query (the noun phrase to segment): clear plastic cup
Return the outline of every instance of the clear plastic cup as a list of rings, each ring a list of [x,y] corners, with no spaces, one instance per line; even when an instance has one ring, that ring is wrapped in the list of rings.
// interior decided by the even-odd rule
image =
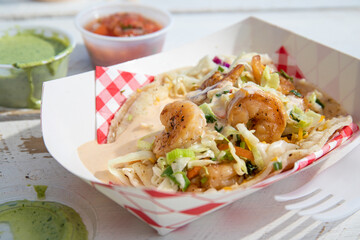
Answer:
[[[61,29],[44,26],[15,26],[0,31],[0,38],[7,36],[15,36],[24,33],[29,33],[50,39],[54,37],[65,44],[65,48],[61,52],[54,56],[44,60],[31,62],[20,64],[24,66],[14,66],[11,64],[0,64],[0,106],[12,108],[34,108],[39,109],[41,101],[42,87],[43,82],[67,76],[69,56],[75,47],[75,39],[69,34]]]
[[[82,11],[76,16],[75,23],[82,35],[83,39],[92,61],[95,66],[108,66],[158,53],[162,50],[166,35],[172,23],[172,18],[169,12],[161,9],[143,5],[135,4],[113,3],[107,3],[91,7]],[[106,36],[93,33],[85,29],[85,26],[96,19],[116,13],[120,13],[125,12],[137,13],[162,25],[162,29],[152,33],[139,36],[129,37],[120,37]]]

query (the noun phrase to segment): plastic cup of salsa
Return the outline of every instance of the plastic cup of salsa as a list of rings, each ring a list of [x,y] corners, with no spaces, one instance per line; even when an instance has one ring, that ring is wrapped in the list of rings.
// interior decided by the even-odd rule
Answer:
[[[91,7],[82,11],[76,16],[75,23],[82,35],[86,47],[90,55],[92,61],[95,66],[108,66],[161,52],[165,40],[166,34],[170,27],[172,20],[170,13],[164,10],[144,5],[135,4],[113,3],[107,3]],[[160,25],[160,29],[154,32],[135,36],[126,36],[102,35],[89,30],[89,26],[98,22],[105,18],[115,14],[125,14],[123,13],[137,14]],[[123,30],[129,27],[126,25],[122,25]]]

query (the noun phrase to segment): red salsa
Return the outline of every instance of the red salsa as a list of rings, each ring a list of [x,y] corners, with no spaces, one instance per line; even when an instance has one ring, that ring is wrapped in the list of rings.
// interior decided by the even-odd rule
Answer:
[[[156,22],[145,17],[140,14],[136,13],[126,13],[117,13],[104,17],[95,20],[89,23],[85,28],[90,31],[94,33],[107,36],[124,37],[139,36],[155,32],[161,29],[163,27]]]

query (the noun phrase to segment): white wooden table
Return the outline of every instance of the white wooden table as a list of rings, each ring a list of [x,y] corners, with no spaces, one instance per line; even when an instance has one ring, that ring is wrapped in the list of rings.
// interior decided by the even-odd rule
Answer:
[[[294,239],[360,239],[360,212],[344,220],[331,223],[321,223],[306,217],[299,217],[294,211],[286,211],[283,204],[275,201],[272,196],[290,191],[308,181],[324,164],[320,164],[268,187],[192,223],[163,237],[158,236],[156,232],[122,208],[64,169],[48,153],[42,141],[39,112],[8,111],[0,109],[0,189],[12,185],[42,184],[59,186],[82,196],[88,200],[96,211],[97,219],[97,232],[96,239]],[[206,1],[175,1],[155,0],[148,4],[160,5],[168,9],[173,13],[174,21],[173,27],[168,35],[164,50],[172,49],[216,31],[252,15],[300,34],[351,55],[360,58],[360,26],[360,2],[354,0],[340,1],[304,1],[300,2],[290,1],[238,1],[233,0],[223,1],[218,0]],[[61,28],[74,35],[77,45],[70,58],[69,76],[93,69],[80,35],[74,25],[74,14],[89,4],[100,2],[95,0],[60,2],[51,4],[22,0],[16,1],[0,0],[0,28],[6,28],[15,25],[43,25]],[[7,196],[0,195],[0,200]]]

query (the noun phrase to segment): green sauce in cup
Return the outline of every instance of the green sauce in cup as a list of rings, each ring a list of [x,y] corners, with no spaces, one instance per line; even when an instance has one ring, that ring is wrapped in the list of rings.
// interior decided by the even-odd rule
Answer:
[[[0,222],[9,224],[14,240],[21,240],[25,239],[32,240],[44,240],[48,239],[55,240],[84,240],[88,239],[88,232],[79,214],[73,209],[67,206],[57,202],[43,201],[37,201],[19,200],[17,201],[13,201],[0,204]]]
[[[0,39],[0,64],[10,64],[10,65],[26,67],[26,64],[40,61],[45,60],[51,58],[55,56],[62,51],[68,46],[64,43],[55,38],[49,38],[29,32],[24,32],[26,33],[21,33],[14,36],[5,36]]]
[[[0,106],[20,108],[24,107],[40,109],[41,98],[42,82],[66,76],[67,72],[68,56],[74,47],[68,38],[61,36],[54,31],[50,34],[44,31],[36,30],[27,29],[19,31],[15,34],[10,34],[6,32],[0,36]]]
[[[0,204],[0,224],[7,223],[9,227],[14,240],[24,240],[22,239],[32,240],[88,240],[88,232],[84,223],[83,222],[81,217],[74,209],[59,202],[45,201],[16,200]],[[34,185],[33,187],[37,195],[37,200],[42,200],[46,198],[46,191],[49,186],[43,185]],[[0,239],[2,239],[2,234],[0,231]]]

